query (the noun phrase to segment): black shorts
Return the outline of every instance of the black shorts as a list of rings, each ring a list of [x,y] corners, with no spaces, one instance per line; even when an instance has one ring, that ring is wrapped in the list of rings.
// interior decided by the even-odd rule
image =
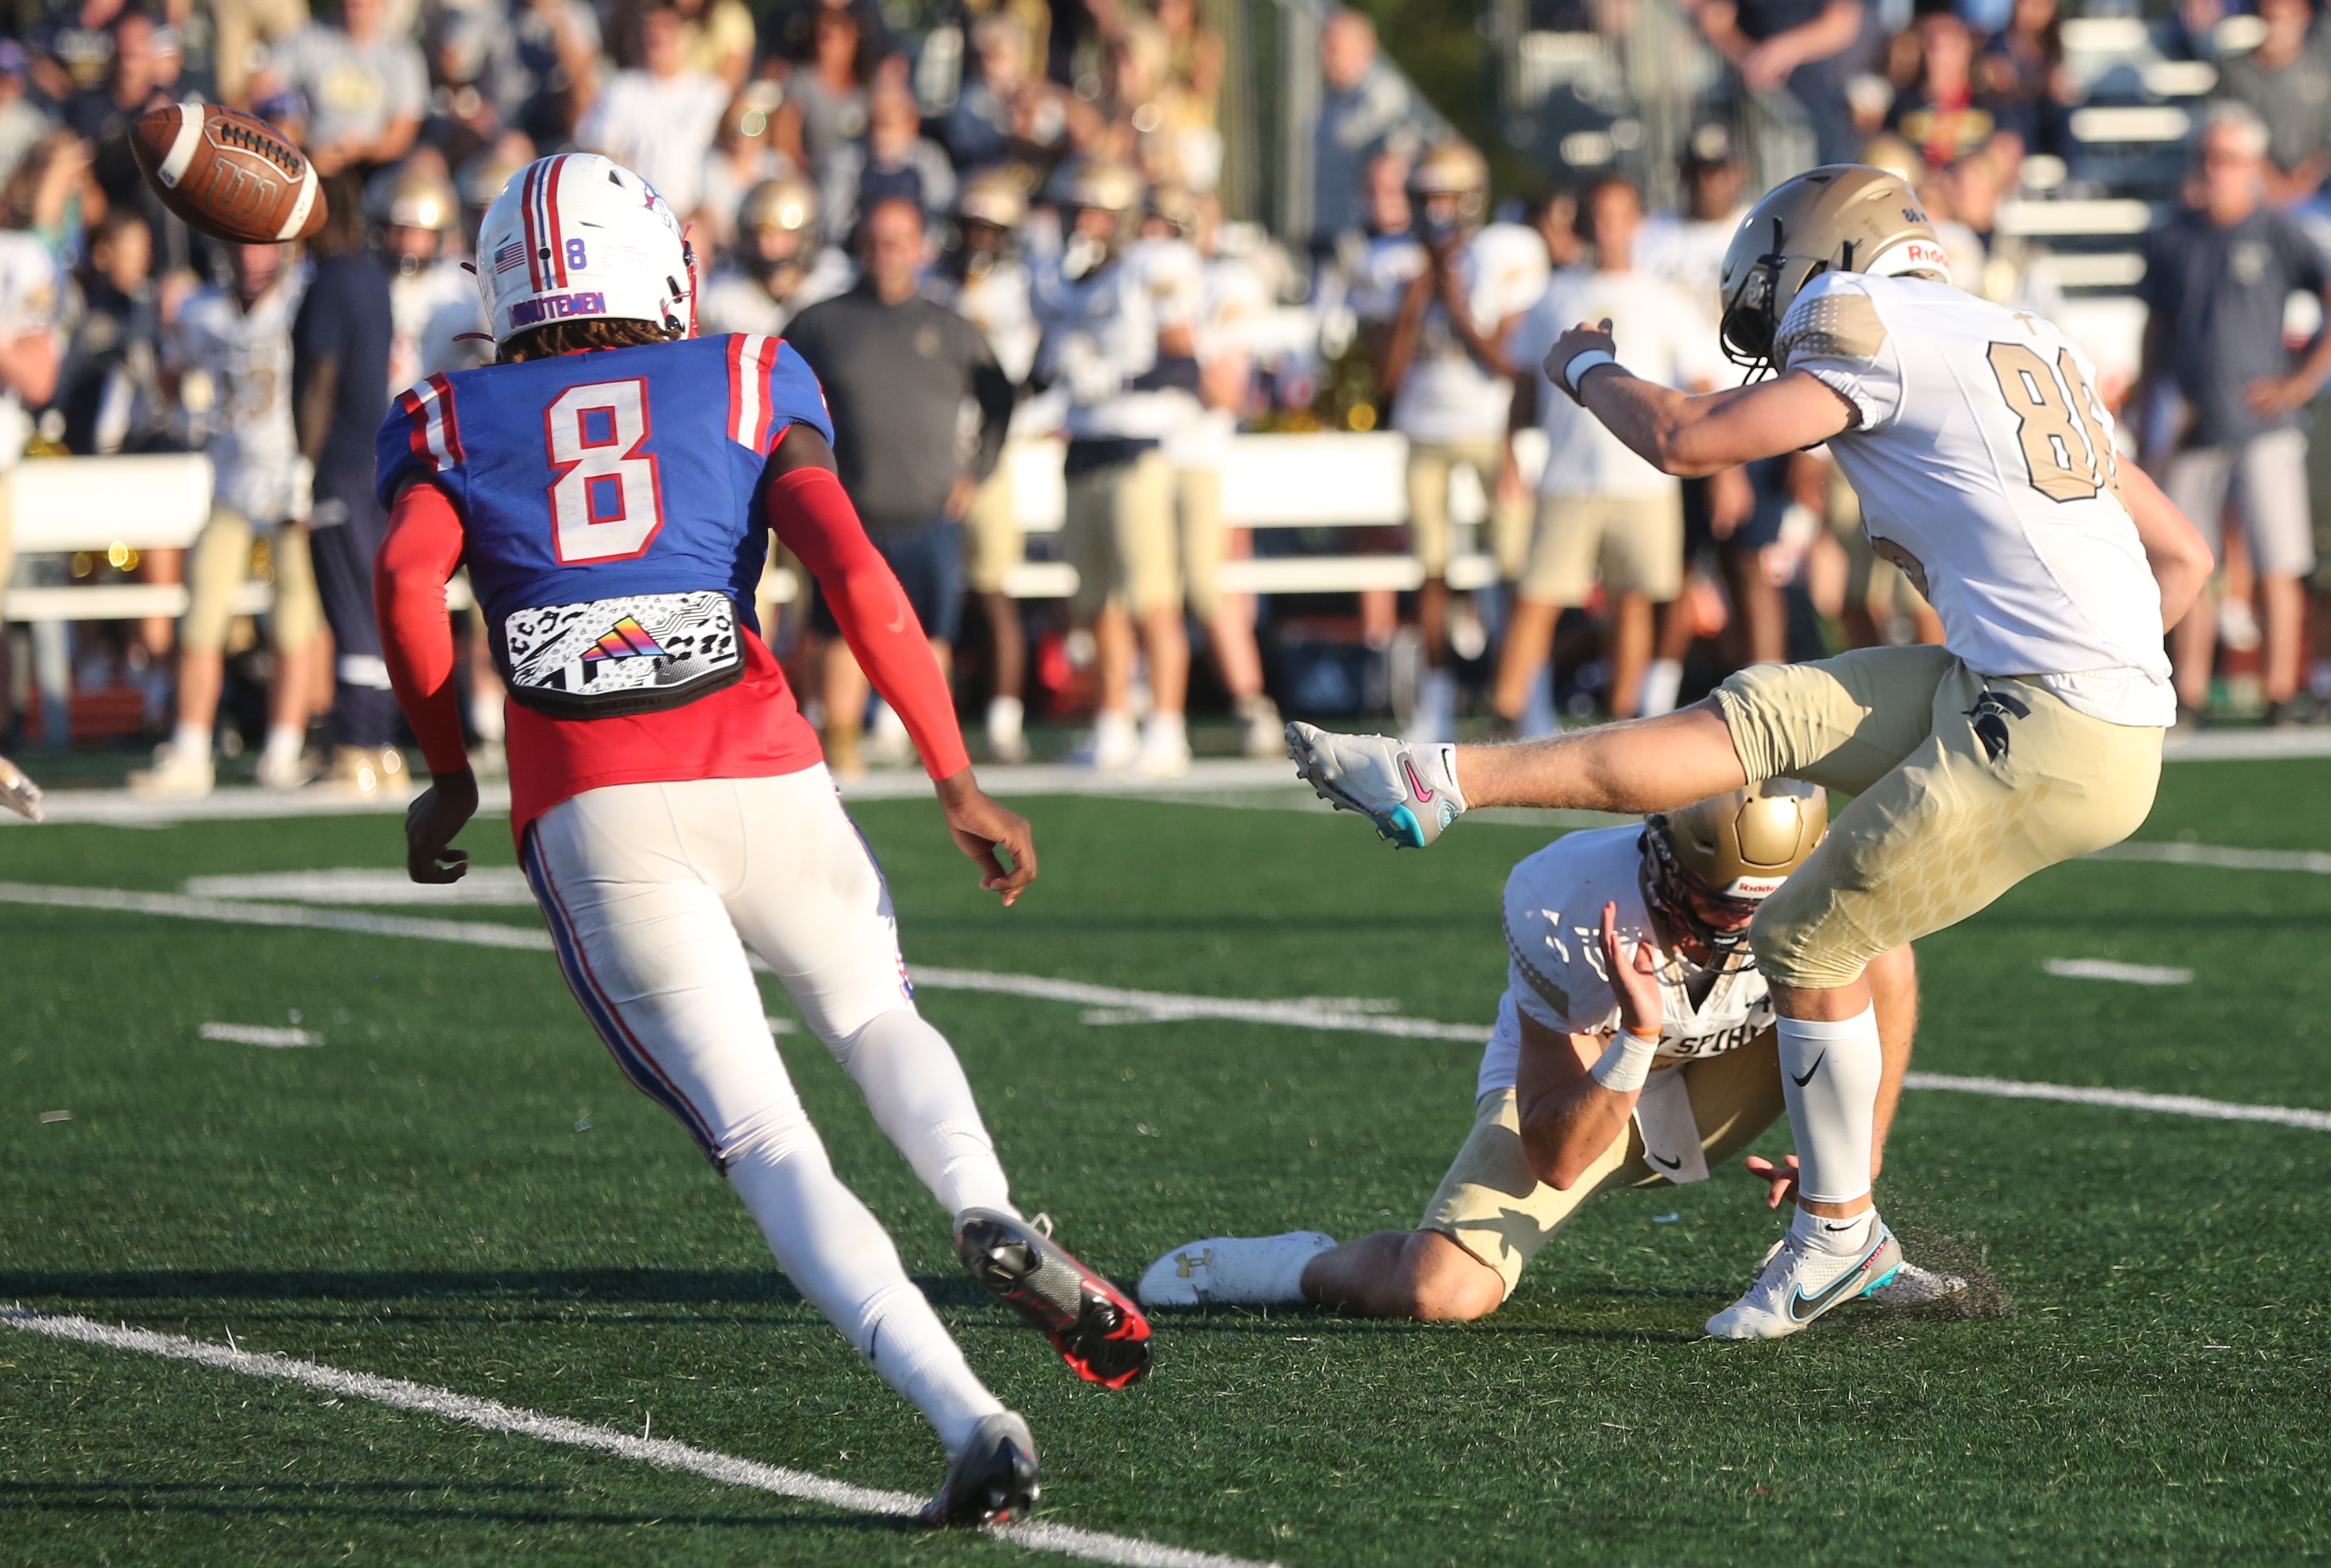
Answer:
[[[965,580],[959,521],[943,518],[904,527],[868,529],[869,538],[890,565],[928,639],[952,644],[959,632]],[[813,594],[810,624],[825,636],[840,636],[841,630],[821,590]]]

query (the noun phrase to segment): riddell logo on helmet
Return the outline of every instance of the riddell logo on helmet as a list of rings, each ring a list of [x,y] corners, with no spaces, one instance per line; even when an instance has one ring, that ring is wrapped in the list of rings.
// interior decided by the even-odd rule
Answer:
[[[1760,899],[1768,897],[1783,885],[1783,879],[1773,879],[1742,878],[1733,884],[1732,893],[1734,897]]]
[[[583,316],[603,316],[606,314],[605,295],[599,291],[585,291],[517,301],[509,307],[509,315],[512,328],[528,327],[552,319]]]
[[[1904,253],[1907,259],[1913,262],[1941,266],[1947,265],[1947,255],[1940,246],[1915,241],[1904,246]]]

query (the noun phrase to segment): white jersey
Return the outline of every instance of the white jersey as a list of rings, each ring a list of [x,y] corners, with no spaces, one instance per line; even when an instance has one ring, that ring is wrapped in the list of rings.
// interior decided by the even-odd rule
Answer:
[[[715,273],[705,287],[699,308],[699,330],[706,335],[741,333],[779,337],[792,318],[809,307],[848,291],[855,277],[850,261],[837,248],[826,247],[818,252],[804,280],[782,301],[772,297],[757,280],[744,271],[726,269]]]
[[[1622,826],[1571,832],[1520,862],[1507,879],[1503,912],[1509,964],[1508,986],[1480,1068],[1476,1095],[1514,1087],[1518,1071],[1521,1016],[1564,1034],[1613,1036],[1621,1026],[1619,1000],[1604,963],[1600,936],[1603,906],[1615,903],[1617,933],[1629,944],[1651,939],[1653,927],[1641,889],[1641,826]],[[1661,948],[1658,965],[1664,1014],[1657,1057],[1672,1060],[1706,1059],[1745,1046],[1774,1022],[1767,984],[1744,950],[1712,973]]]
[[[458,262],[447,258],[410,275],[391,273],[390,292],[394,327],[389,363],[389,393],[392,399],[431,375],[479,366],[490,356],[491,343],[458,339],[458,334],[484,332],[487,323],[476,280]]]
[[[1414,358],[1394,395],[1391,427],[1415,441],[1447,442],[1504,436],[1511,396],[1511,383],[1486,370],[1474,357],[1437,299],[1424,311]],[[1493,339],[1504,320],[1527,310],[1544,294],[1551,269],[1544,242],[1535,232],[1520,225],[1492,223],[1466,241],[1453,265],[1477,332]],[[1407,288],[1428,266],[1427,252],[1420,241],[1401,235],[1379,239],[1371,246],[1354,290],[1353,308],[1364,319],[1396,319]]]
[[[1026,382],[1032,369],[1041,336],[1031,298],[1032,280],[1027,267],[1016,259],[996,259],[977,277],[959,283],[949,278],[939,280],[938,297],[977,328],[1005,375],[1017,386]]]
[[[1827,443],[1862,503],[1865,528],[1877,552],[1901,565],[1942,618],[1947,649],[1980,674],[2035,676],[2075,709],[2105,721],[2145,727],[2175,721],[2156,585],[2121,495],[2112,418],[2092,391],[2096,371],[2086,355],[2052,324],[1930,280],[1828,272],[1805,286],[1776,334],[1775,365],[1812,374],[1854,405],[1860,423]]]
[[[1674,211],[1656,214],[1644,220],[1632,247],[1633,265],[1676,286],[1689,295],[1696,318],[1703,323],[1709,343],[1716,343],[1721,315],[1721,285],[1724,257],[1748,209],[1746,204],[1728,215],[1714,220],[1695,220]],[[1743,383],[1747,369],[1729,363],[1717,352],[1714,385],[1722,390]]]
[[[60,348],[61,291],[59,268],[47,245],[29,232],[0,231],[0,339],[9,343],[43,333],[58,340]],[[19,461],[32,430],[29,415],[16,392],[0,393],[0,472]]]
[[[1241,259],[1219,258],[1205,261],[1200,279],[1201,297],[1194,334],[1196,358],[1209,367],[1225,360],[1249,360],[1258,332],[1269,318],[1272,304],[1269,288],[1257,269]],[[1176,470],[1218,472],[1227,461],[1240,416],[1236,409],[1204,406],[1202,402],[1186,425],[1165,444],[1168,460]]]
[[[1161,441],[1174,434],[1191,415],[1196,402],[1186,391],[1136,385],[1158,367],[1159,334],[1169,328],[1194,326],[1200,299],[1194,251],[1185,266],[1178,242],[1142,242],[1071,280],[1055,258],[1041,258],[1034,277],[1033,301],[1043,333],[1039,365],[1070,389],[1065,427],[1070,438]]]
[[[304,271],[293,268],[245,312],[230,290],[205,287],[186,300],[167,346],[169,361],[181,372],[182,399],[194,421],[192,433],[213,462],[216,501],[258,526],[271,526],[305,514],[304,464],[299,458],[291,404],[292,347],[290,330],[305,285]],[[197,378],[209,391],[199,410],[187,383]]]

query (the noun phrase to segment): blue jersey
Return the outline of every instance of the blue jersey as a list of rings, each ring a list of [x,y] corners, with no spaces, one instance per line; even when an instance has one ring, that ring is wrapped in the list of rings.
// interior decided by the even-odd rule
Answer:
[[[832,426],[816,378],[792,348],[772,337],[737,335],[568,355],[435,375],[402,395],[376,438],[376,481],[384,505],[414,478],[441,486],[463,518],[466,565],[512,699],[560,717],[590,717],[669,708],[738,679],[767,545],[759,500],[769,453],[792,423],[806,423],[831,442]]]

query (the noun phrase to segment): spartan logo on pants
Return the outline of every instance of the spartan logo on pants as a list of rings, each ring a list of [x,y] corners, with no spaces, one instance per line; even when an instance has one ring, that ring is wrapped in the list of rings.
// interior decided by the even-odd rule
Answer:
[[[2007,755],[2010,746],[2009,717],[2019,719],[2029,717],[2031,708],[2017,697],[2003,691],[1986,689],[1966,715],[1990,761],[1996,763]]]
[[[513,698],[547,711],[575,716],[651,710],[687,700],[734,679],[742,672],[743,652],[733,604],[722,591],[634,595],[512,613],[502,623],[506,673]]]

